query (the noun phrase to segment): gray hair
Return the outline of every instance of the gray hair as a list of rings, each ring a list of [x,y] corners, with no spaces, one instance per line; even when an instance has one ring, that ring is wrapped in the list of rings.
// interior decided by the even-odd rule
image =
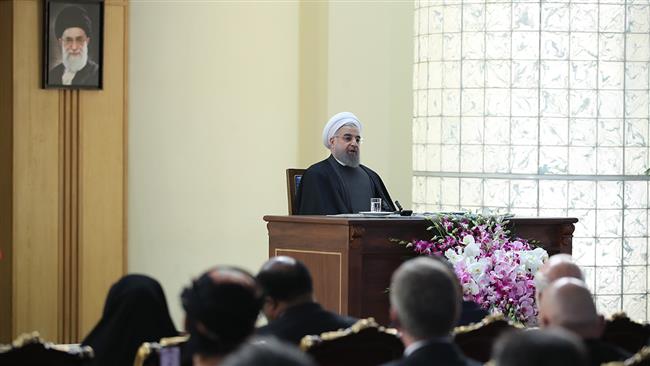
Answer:
[[[435,257],[418,257],[402,264],[394,273],[392,277],[390,292],[390,303],[396,313],[402,328],[416,338],[423,339],[448,335],[456,323],[460,313],[461,299],[461,292],[459,283],[455,274],[448,264]]]

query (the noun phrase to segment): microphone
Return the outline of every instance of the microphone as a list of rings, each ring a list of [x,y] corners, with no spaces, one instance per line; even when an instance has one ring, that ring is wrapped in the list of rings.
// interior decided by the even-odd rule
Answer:
[[[395,204],[398,209],[399,210],[395,212],[398,213],[402,216],[411,216],[413,212],[412,210],[403,210],[403,208],[399,202],[396,199]]]
[[[395,202],[396,206],[397,207],[399,212],[403,211],[403,208],[399,202],[399,201],[396,200]]]

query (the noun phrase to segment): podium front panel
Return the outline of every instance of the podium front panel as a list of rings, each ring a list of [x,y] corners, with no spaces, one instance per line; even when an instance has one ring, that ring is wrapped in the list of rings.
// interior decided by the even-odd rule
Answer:
[[[329,310],[361,318],[373,317],[381,324],[387,325],[389,321],[389,286],[392,273],[404,261],[415,256],[412,250],[391,241],[391,239],[407,240],[431,238],[431,233],[427,232],[424,220],[418,217],[394,218],[350,218],[319,216],[265,216],[269,235],[269,256],[284,255],[293,257],[304,262],[311,272],[314,283],[314,292],[316,300]],[[552,255],[561,252],[570,254],[575,218],[513,218],[510,224],[515,235],[528,239],[534,239]]]

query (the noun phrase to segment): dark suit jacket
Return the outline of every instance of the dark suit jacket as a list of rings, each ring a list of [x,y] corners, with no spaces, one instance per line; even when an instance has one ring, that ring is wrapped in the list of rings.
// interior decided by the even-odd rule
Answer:
[[[417,349],[407,357],[382,365],[385,366],[477,366],[481,364],[464,356],[458,346],[450,342],[437,341],[433,341]]]
[[[606,363],[616,361],[623,361],[633,355],[616,346],[598,339],[586,339],[584,342],[589,354],[591,365],[597,366]]]
[[[457,324],[457,326],[467,325],[479,322],[483,320],[488,314],[486,310],[482,308],[476,303],[472,301],[463,301],[462,306],[460,318]]]
[[[302,177],[296,193],[295,204],[298,214],[305,215],[320,215],[353,213],[349,191],[345,185],[343,179],[332,164],[339,164],[330,154],[330,157],[309,167]],[[384,184],[378,174],[364,165],[359,166],[369,175],[374,192],[374,197],[378,197],[382,199],[382,211],[395,211],[395,208]]]
[[[324,309],[317,303],[313,302],[306,303],[294,306],[286,310],[285,313],[265,326],[257,329],[257,335],[271,335],[295,344],[299,344],[301,339],[306,335],[319,335],[324,332],[347,328],[354,324],[357,319],[339,315]]]
[[[99,85],[98,72],[99,68],[98,64],[89,59],[86,64],[86,65],[76,73],[71,82],[72,86],[78,85],[85,86]],[[62,77],[66,67],[61,63],[49,71],[48,80],[49,84],[54,85],[62,85]]]

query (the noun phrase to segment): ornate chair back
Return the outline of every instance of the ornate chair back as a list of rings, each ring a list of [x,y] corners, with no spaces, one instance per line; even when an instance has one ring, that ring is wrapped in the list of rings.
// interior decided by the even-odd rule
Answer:
[[[82,366],[91,364],[93,355],[93,351],[91,347],[87,346],[81,346],[77,344],[56,344],[45,342],[41,339],[38,333],[36,332],[29,334],[24,334],[20,336],[10,345],[0,345],[0,365],[7,366],[39,366],[43,365],[60,366]]]
[[[287,185],[288,203],[288,211],[291,216],[296,214],[295,210],[298,209],[294,205],[296,193],[302,177],[306,169],[300,169],[290,168],[286,170]]]
[[[319,336],[305,336],[301,341],[300,347],[314,358],[319,366],[375,366],[400,358],[403,353],[404,348],[394,329],[388,329],[378,325],[372,317],[360,320],[349,328],[344,330],[324,333]]]
[[[647,344],[650,339],[650,325],[638,323],[630,319],[625,313],[621,312],[622,313],[616,313],[606,320],[604,333],[601,338],[608,343],[615,345],[624,349],[631,353],[635,353]]]
[[[163,366],[174,365],[179,366],[184,365],[184,360],[189,360],[189,357],[183,357],[183,351],[184,347],[190,336],[179,336],[177,337],[162,338],[159,342],[146,342],[142,344],[138,350],[134,364],[134,366]]]
[[[601,364],[601,366],[650,366],[650,346],[645,346],[636,353],[625,361],[618,361]]]
[[[631,357],[624,362],[624,366],[650,366],[650,347],[644,346],[636,353]]]
[[[523,328],[522,326],[517,326],[509,322],[501,315],[489,315],[480,322],[464,326],[456,327],[453,332],[454,341],[466,356],[482,363],[488,362],[490,358],[493,345],[500,335],[506,332]]]

